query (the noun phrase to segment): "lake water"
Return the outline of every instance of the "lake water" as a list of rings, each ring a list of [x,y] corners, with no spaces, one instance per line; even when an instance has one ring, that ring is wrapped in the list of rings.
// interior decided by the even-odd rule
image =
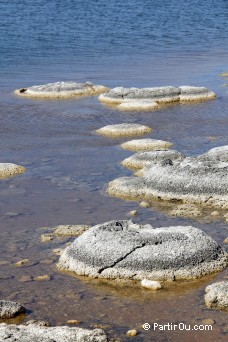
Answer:
[[[200,2],[195,0],[182,2],[174,0],[154,1],[145,0],[141,2],[133,0],[119,1],[42,1],[0,1],[0,157],[2,162],[11,162],[23,165],[28,169],[25,174],[9,179],[0,181],[0,292],[1,298],[19,301],[32,311],[27,318],[44,319],[55,325],[65,324],[68,319],[77,319],[83,322],[79,325],[87,328],[102,324],[113,340],[129,341],[125,334],[129,328],[137,328],[140,333],[133,341],[205,341],[227,341],[228,327],[228,312],[206,309],[203,298],[205,286],[215,280],[228,278],[227,271],[197,281],[178,284],[155,295],[144,290],[127,287],[117,287],[109,283],[76,278],[57,271],[55,264],[58,259],[52,252],[53,248],[62,247],[71,240],[57,239],[47,244],[39,242],[42,231],[38,228],[66,224],[95,224],[114,219],[126,219],[130,210],[137,209],[140,214],[133,220],[142,223],[150,223],[155,227],[181,224],[198,226],[222,244],[227,235],[227,224],[221,218],[212,219],[208,210],[200,220],[170,217],[168,205],[156,202],[150,209],[139,208],[137,203],[109,197],[105,192],[108,181],[131,173],[119,165],[120,161],[132,154],[118,147],[122,139],[109,139],[96,135],[94,131],[104,125],[125,122],[137,122],[154,128],[148,137],[172,141],[176,149],[188,155],[196,155],[214,147],[228,144],[228,79],[218,75],[228,70],[228,1],[210,1]],[[20,98],[13,94],[15,89],[37,84],[68,80],[79,82],[88,80],[111,87],[120,86],[136,86],[189,85],[206,86],[218,95],[215,100],[201,103],[167,106],[152,112],[121,112],[101,104],[96,97],[77,99],[48,101]],[[200,324],[205,317],[215,320],[212,332],[198,331],[143,331],[141,325],[146,322]],[[21,282],[23,276],[33,277],[49,274],[52,280]],[[15,268],[15,262],[25,258],[31,259],[31,267]]]

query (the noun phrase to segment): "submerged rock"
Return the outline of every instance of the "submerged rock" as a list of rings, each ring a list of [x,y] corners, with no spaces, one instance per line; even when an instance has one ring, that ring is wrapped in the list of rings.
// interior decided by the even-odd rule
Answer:
[[[106,92],[110,89],[101,85],[95,85],[91,82],[80,83],[72,82],[56,82],[54,83],[50,83],[43,85],[32,86],[27,88],[18,89],[14,92],[18,95],[27,97],[42,98],[65,98],[82,96],[99,94],[105,92]]]
[[[28,259],[23,259],[18,261],[14,264],[18,267],[27,266],[31,265],[30,264],[30,260]]]
[[[89,330],[75,327],[71,328],[66,326],[50,327],[43,326],[38,324],[20,325],[16,325],[12,324],[8,325],[3,322],[0,326],[0,341],[7,340],[7,342],[56,342],[73,342],[77,341],[98,342],[107,342],[107,337],[104,331],[100,329]]]
[[[5,178],[19,174],[21,174],[25,172],[26,171],[25,167],[18,165],[10,163],[0,163],[0,178]]]
[[[214,283],[206,287],[205,291],[206,293],[205,297],[205,301],[206,305],[210,308],[213,308],[228,309],[228,281],[221,281],[223,282]]]
[[[196,206],[192,204],[182,204],[180,205],[179,205],[170,211],[169,213],[171,216],[175,216],[182,217],[180,216],[187,217],[197,217],[201,215],[202,213],[202,211]]]
[[[174,200],[181,200],[186,203],[199,203],[224,209],[228,207],[228,146],[213,148],[206,153],[197,157],[185,157],[182,155],[177,159],[177,151],[155,151],[153,157],[153,152],[143,152],[149,154],[149,158],[145,159],[143,154],[137,154],[124,160],[123,165],[129,168],[144,168],[140,172],[140,177],[125,177],[119,178],[109,183],[107,192],[111,195],[125,198],[149,200],[151,199]]]
[[[101,128],[96,131],[97,133],[105,136],[114,137],[124,137],[138,135],[142,135],[148,133],[152,131],[152,129],[146,126],[138,124],[128,123],[124,123],[120,124],[108,125]]]
[[[0,318],[7,319],[12,318],[20,314],[25,313],[26,313],[26,309],[20,304],[15,302],[3,300],[0,300]]]
[[[56,236],[63,237],[74,236],[78,236],[80,235],[90,228],[90,226],[86,225],[58,225],[54,230],[54,235]]]
[[[204,87],[180,86],[182,87],[165,86],[163,87],[139,88],[129,88],[117,87],[112,89],[106,93],[99,96],[99,100],[105,103],[116,104],[118,109],[137,110],[149,110],[157,107],[163,103],[193,101],[199,101],[211,99],[217,96],[213,92]]]
[[[43,234],[41,234],[41,242],[49,242],[53,240],[54,238],[53,234],[47,233]]]
[[[153,139],[148,139],[140,139],[128,141],[121,144],[121,147],[124,149],[132,151],[146,151],[157,150],[166,149],[172,146],[173,144],[169,142],[161,140]]]
[[[146,278],[148,280],[165,280],[197,278],[209,273],[220,270],[226,267],[228,259],[227,253],[210,237],[197,228],[180,226],[174,227],[154,228],[149,225],[142,226],[135,224],[131,221],[124,220],[122,221],[112,221],[94,226],[74,241],[70,246],[66,248],[61,256],[57,265],[59,269],[72,271],[80,275],[84,275],[99,278],[122,279],[120,278],[142,280]]]

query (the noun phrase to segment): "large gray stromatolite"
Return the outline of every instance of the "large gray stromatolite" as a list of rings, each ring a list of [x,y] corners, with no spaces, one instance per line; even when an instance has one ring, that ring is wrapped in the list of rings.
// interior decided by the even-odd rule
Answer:
[[[199,101],[206,100],[214,98],[216,94],[204,87],[181,86],[181,87],[166,86],[162,87],[140,88],[129,88],[117,87],[112,89],[108,92],[99,96],[99,100],[105,103],[116,104],[121,109],[150,109],[158,107],[159,104],[173,102]]]
[[[0,341],[15,342],[107,342],[107,337],[103,330],[99,329],[89,330],[75,327],[71,328],[66,326],[50,327],[40,326],[35,324],[23,325],[16,325],[12,324],[10,325],[3,323],[0,326]]]
[[[80,83],[72,82],[56,82],[54,83],[49,83],[49,84],[33,86],[26,88],[17,89],[15,92],[18,95],[27,97],[48,98],[65,98],[81,96],[92,95],[100,94],[109,90],[110,89],[101,85],[95,85],[91,82]]]
[[[124,177],[116,179],[109,183],[107,191],[110,195],[124,198],[135,199],[146,199],[181,200],[187,203],[199,203],[224,209],[228,208],[228,145],[214,148],[203,154],[196,157],[188,157],[182,156],[180,159],[177,151],[177,157],[170,155],[175,151],[164,151],[148,152],[144,155],[150,155],[150,160],[144,168],[142,162],[143,158],[141,156],[140,164],[143,169],[139,173],[140,177]],[[133,158],[129,158],[131,167],[136,164],[138,153]],[[123,164],[127,166],[127,159]]]
[[[200,277],[206,274],[220,270],[227,266],[228,258],[227,253],[210,237],[200,230],[191,226],[185,227],[181,226],[173,227],[154,228],[150,225],[140,226],[130,221],[124,220],[122,221],[112,221],[97,225],[91,228],[74,241],[71,245],[66,248],[61,256],[57,265],[59,269],[72,271],[80,275],[84,275],[101,278],[119,279],[123,278],[128,279],[143,280],[141,279],[160,280],[188,279]]]

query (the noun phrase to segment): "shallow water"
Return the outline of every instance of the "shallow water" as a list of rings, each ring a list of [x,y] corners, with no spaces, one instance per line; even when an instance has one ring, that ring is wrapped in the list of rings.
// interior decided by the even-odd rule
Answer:
[[[97,324],[104,325],[110,336],[117,340],[127,341],[125,334],[128,329],[135,328],[141,332],[133,341],[193,341],[226,341],[228,332],[227,320],[228,312],[206,309],[203,298],[205,286],[215,280],[228,278],[227,271],[192,282],[179,283],[155,294],[138,288],[79,278],[57,271],[55,264],[58,259],[51,251],[55,248],[62,247],[72,239],[56,239],[48,243],[40,243],[40,236],[44,231],[38,228],[66,224],[97,224],[108,220],[129,218],[129,211],[136,208],[140,214],[133,221],[143,223],[149,223],[156,227],[181,224],[197,226],[222,244],[228,233],[228,226],[221,218],[215,219],[210,216],[210,209],[198,220],[168,216],[168,205],[155,202],[149,210],[138,207],[138,203],[109,197],[105,192],[107,182],[123,175],[131,175],[130,171],[119,165],[120,161],[132,154],[118,146],[125,139],[110,139],[96,135],[94,131],[104,125],[125,122],[135,122],[151,126],[153,130],[147,137],[172,141],[174,148],[188,155],[197,155],[217,146],[228,144],[228,120],[227,109],[228,89],[224,84],[228,83],[228,78],[223,78],[218,75],[228,70],[227,60],[228,40],[227,19],[228,6],[226,1],[216,2],[211,0],[203,4],[195,1],[181,3],[174,0],[157,5],[155,1],[144,1],[143,5],[134,1],[98,2],[77,1],[77,6],[71,1],[49,3],[41,1],[18,1],[12,3],[1,1],[0,6],[0,118],[0,151],[1,161],[21,164],[27,168],[27,173],[5,180],[0,180],[0,292],[1,298],[19,301],[31,311],[25,320],[32,318],[48,320],[51,325],[62,325],[69,319],[79,319],[83,327],[91,327]],[[214,100],[202,103],[169,105],[152,112],[121,112],[103,105],[94,97],[73,100],[49,101],[20,98],[13,94],[14,89],[34,84],[40,84],[60,80],[90,81],[112,87],[121,86],[196,85],[208,87],[219,96]],[[143,331],[141,325],[146,322],[200,324],[205,317],[215,320],[212,332],[198,331]],[[50,281],[39,281],[22,282],[21,277],[26,275],[34,277],[46,274],[52,276]],[[31,266],[18,268],[14,263],[25,258],[30,258]]]

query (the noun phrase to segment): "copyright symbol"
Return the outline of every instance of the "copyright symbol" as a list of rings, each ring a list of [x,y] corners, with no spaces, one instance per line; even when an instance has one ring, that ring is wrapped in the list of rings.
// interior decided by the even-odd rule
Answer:
[[[143,327],[143,329],[147,331],[148,330],[150,329],[150,324],[148,323],[144,323],[142,327]]]

